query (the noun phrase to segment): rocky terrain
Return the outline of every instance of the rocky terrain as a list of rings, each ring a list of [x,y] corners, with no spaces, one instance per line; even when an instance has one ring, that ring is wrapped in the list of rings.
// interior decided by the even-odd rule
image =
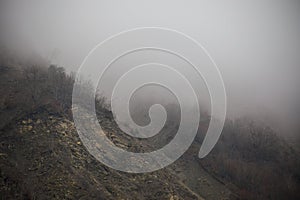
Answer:
[[[192,145],[177,161],[165,168],[152,173],[138,174],[133,174],[117,171],[107,167],[96,160],[86,149],[79,138],[72,119],[71,104],[71,96],[74,77],[66,73],[62,67],[53,66],[47,67],[28,66],[10,61],[0,65],[0,195],[1,199],[165,199],[169,200],[184,199],[205,199],[209,200],[232,199],[300,199],[300,169],[299,152],[289,145],[270,128],[250,120],[227,121],[220,139],[212,152],[201,161],[198,157],[198,152],[209,122],[209,117],[199,124],[200,129]],[[176,114],[171,114],[171,120],[167,122],[161,133],[148,140],[133,138],[122,132],[113,119],[113,115],[106,107],[101,99],[96,99],[97,116],[106,136],[117,146],[126,150],[134,152],[152,151],[166,144],[173,138],[178,126]],[[142,118],[137,111],[137,118]]]
[[[232,194],[226,187],[211,176],[199,166],[192,166],[199,164],[193,151],[188,154],[169,167],[152,173],[140,174],[130,174],[116,171],[105,166],[93,158],[87,151],[81,142],[74,127],[74,123],[59,113],[54,112],[51,108],[45,106],[15,122],[15,124],[10,124],[1,130],[0,138],[1,142],[0,151],[1,187],[0,187],[2,199],[171,199],[229,199]],[[117,130],[108,118],[102,118],[101,121],[106,120],[106,126],[111,129],[115,130],[115,133],[110,132],[109,138],[116,138]],[[188,173],[195,174],[191,177]],[[119,143],[119,140],[112,141]],[[198,170],[194,173],[192,170]]]

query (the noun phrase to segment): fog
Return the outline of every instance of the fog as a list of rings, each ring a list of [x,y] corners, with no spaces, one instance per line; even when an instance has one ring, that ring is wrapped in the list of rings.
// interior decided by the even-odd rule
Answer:
[[[285,131],[285,136],[295,132],[300,115],[300,77],[300,2],[296,0],[266,0],[238,1],[240,0],[218,1],[214,0],[208,1],[142,1],[138,0],[130,1],[102,1],[71,1],[49,0],[40,1],[36,0],[19,1],[13,0],[2,1],[0,7],[1,41],[7,46],[19,52],[35,52],[54,63],[64,67],[69,71],[76,71],[90,50],[107,38],[122,31],[138,27],[163,27],[177,30],[191,36],[204,46],[217,64],[223,77],[227,94],[227,115],[232,118],[246,115],[250,115],[266,120],[272,125],[276,124]]]

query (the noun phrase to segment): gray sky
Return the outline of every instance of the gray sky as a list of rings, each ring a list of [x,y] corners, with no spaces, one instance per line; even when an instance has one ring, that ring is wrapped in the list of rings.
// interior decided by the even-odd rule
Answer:
[[[32,49],[53,62],[65,67],[70,71],[76,71],[87,54],[94,46],[108,37],[121,31],[138,27],[150,26],[171,28],[185,33],[193,37],[207,49],[219,67],[223,77],[228,97],[228,115],[238,115],[247,113],[258,114],[266,113],[279,119],[299,121],[294,116],[300,116],[299,109],[300,96],[299,92],[300,58],[300,1],[294,0],[256,0],[242,1],[238,0],[218,1],[214,0],[204,1],[176,1],[172,0],[164,1],[153,0],[149,1],[136,0],[132,1],[114,0],[83,1],[39,0],[1,0],[1,37],[9,46],[13,46],[19,49]]]

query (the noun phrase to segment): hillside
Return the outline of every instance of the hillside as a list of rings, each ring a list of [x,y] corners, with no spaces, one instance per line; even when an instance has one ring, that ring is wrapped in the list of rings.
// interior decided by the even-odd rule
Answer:
[[[110,169],[93,158],[81,143],[72,121],[69,104],[62,99],[51,96],[51,89],[44,93],[41,88],[47,88],[45,84],[52,86],[53,82],[45,80],[48,71],[42,68],[29,68],[29,72],[20,68],[10,67],[1,67],[2,71],[1,77],[3,90],[1,116],[2,120],[0,138],[1,142],[0,153],[1,184],[0,191],[2,199],[203,199],[202,194],[192,191],[175,172],[172,167],[146,174],[129,174]],[[118,146],[134,149],[143,147],[147,148],[147,144],[137,140],[133,146],[126,146],[128,139],[122,134],[113,120],[110,112],[102,108],[98,117],[105,129],[107,136]],[[231,192],[223,185],[216,181],[202,170],[201,175],[212,181],[213,185],[207,185],[202,188],[203,194],[211,199],[218,199],[222,196],[229,199]],[[32,84],[33,81],[37,87],[26,91],[23,89]],[[183,172],[187,167],[187,163],[175,169]],[[69,79],[63,72],[57,71],[58,75],[64,74],[65,81]],[[24,73],[34,74],[36,75],[24,77]],[[57,96],[61,95],[58,91]]]
[[[18,65],[14,63],[0,65],[1,96],[0,101],[0,171],[0,196],[4,199],[166,199],[170,200],[183,199],[299,199],[300,178],[299,163],[299,154],[282,139],[275,134],[273,130],[250,120],[227,121],[220,140],[211,154],[201,161],[197,156],[209,119],[200,123],[200,129],[195,141],[184,155],[174,163],[166,168],[151,173],[141,174],[130,174],[114,170],[105,166],[92,157],[81,143],[72,121],[71,106],[71,96],[74,77],[66,73],[62,67],[53,66],[47,67]],[[177,126],[176,119],[167,123],[167,128],[163,129],[163,139],[154,137],[152,141],[145,141],[141,139],[132,139],[122,132],[113,120],[112,114],[106,107],[101,99],[96,99],[96,106],[98,119],[104,129],[104,134],[119,147],[132,151],[149,151],[168,142],[172,138]]]
[[[166,170],[162,170],[154,173],[139,175],[128,174],[119,172],[106,167],[93,158],[87,151],[81,143],[76,131],[73,123],[58,113],[50,111],[48,108],[42,107],[35,112],[22,119],[12,126],[8,126],[1,131],[1,165],[2,185],[1,189],[2,197],[14,199],[21,199],[25,198],[32,199],[138,199],[201,199],[201,197],[182,184],[178,179]]]

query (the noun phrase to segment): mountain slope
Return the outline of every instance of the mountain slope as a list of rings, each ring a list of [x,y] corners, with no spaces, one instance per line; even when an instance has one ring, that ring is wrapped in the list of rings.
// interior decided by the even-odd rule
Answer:
[[[173,175],[166,170],[161,170],[156,172],[144,174],[129,174],[116,171],[101,164],[90,155],[81,143],[74,128],[74,124],[63,116],[57,113],[50,114],[48,110],[43,107],[14,124],[10,124],[2,130],[0,135],[1,145],[1,158],[0,166],[2,178],[1,196],[5,199],[21,199],[25,198],[34,199],[179,199],[203,199],[199,196],[183,184]]]
[[[63,68],[55,66],[45,67],[12,65],[6,66],[0,64],[0,199],[166,199],[170,200],[181,199],[277,199],[300,199],[300,166],[299,153],[292,148],[269,127],[247,120],[240,119],[233,121],[227,119],[221,137],[211,153],[203,159],[198,159],[198,152],[209,122],[209,116],[205,121],[201,120],[199,132],[190,148],[176,162],[165,168],[152,173],[138,174],[130,174],[110,169],[93,158],[81,143],[72,121],[71,102],[74,77],[65,73]],[[178,128],[179,118],[177,113],[179,109],[170,104],[166,106],[168,117],[167,123],[160,133],[153,137],[145,139],[133,138],[121,131],[113,119],[113,115],[107,108],[101,99],[96,98],[96,107],[98,120],[104,130],[103,134],[111,140],[116,146],[132,152],[149,152],[162,147],[172,139]],[[148,110],[143,101],[137,110],[132,113],[134,118],[146,123],[148,119],[143,110]]]

